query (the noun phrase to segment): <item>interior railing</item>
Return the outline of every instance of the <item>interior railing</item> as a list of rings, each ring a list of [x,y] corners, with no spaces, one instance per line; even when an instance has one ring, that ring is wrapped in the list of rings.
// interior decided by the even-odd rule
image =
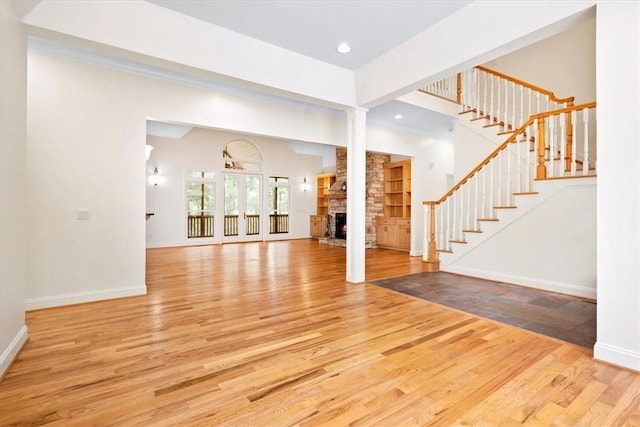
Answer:
[[[419,89],[420,91],[461,104],[461,113],[473,113],[475,118],[487,118],[488,126],[495,125],[503,126],[505,132],[513,131],[521,126],[530,116],[544,112],[573,106],[574,98],[559,98],[551,91],[484,67],[478,66],[455,75],[438,81]]]
[[[481,221],[496,221],[495,209],[507,209],[515,207],[514,197],[519,194],[529,194],[534,192],[534,180],[595,174],[595,114],[596,102],[533,114],[499,146],[469,173],[438,200],[423,202],[425,227],[424,243],[427,250],[424,256],[427,271],[439,271],[439,251],[452,252],[452,242],[466,243],[465,233],[479,232]]]

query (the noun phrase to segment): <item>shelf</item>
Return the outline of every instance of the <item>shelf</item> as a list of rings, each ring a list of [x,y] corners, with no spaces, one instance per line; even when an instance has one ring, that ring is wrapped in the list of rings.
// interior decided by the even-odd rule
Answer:
[[[329,173],[327,174],[321,174],[316,176],[316,211],[318,215],[327,215],[329,203],[328,204],[329,196],[329,191],[331,187],[335,182],[336,178],[336,173]]]
[[[383,209],[384,217],[405,218],[409,218],[411,214],[411,160],[388,163],[384,165],[384,196]]]

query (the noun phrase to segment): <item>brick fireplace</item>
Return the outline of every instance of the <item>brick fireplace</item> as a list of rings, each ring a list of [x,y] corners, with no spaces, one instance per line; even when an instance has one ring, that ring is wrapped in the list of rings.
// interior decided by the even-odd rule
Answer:
[[[384,163],[390,161],[390,155],[366,152],[366,192],[365,233],[365,248],[371,248],[376,246],[376,216],[383,216],[384,189]],[[329,208],[328,223],[329,236],[320,240],[320,243],[336,246],[346,247],[346,239],[336,238],[336,213],[346,214],[347,203],[346,192],[342,191],[342,184],[347,182],[347,150],[343,148],[336,148],[336,182],[329,191]]]

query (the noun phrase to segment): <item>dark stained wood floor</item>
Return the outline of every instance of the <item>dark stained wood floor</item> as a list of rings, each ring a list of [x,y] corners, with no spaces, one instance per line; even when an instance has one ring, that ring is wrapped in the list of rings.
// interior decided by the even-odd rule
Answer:
[[[433,273],[424,272],[404,276],[376,281],[373,284],[494,320],[580,345],[592,349],[596,340],[596,303],[576,297],[550,292],[443,272]]]
[[[29,341],[0,384],[0,425],[7,426],[347,426],[413,426],[425,425],[640,426],[640,374],[594,361],[591,350],[369,284],[345,283],[345,249],[323,246],[312,240],[147,250],[147,277],[148,295],[28,312]],[[375,280],[421,272],[422,262],[400,251],[367,250],[367,279]]]

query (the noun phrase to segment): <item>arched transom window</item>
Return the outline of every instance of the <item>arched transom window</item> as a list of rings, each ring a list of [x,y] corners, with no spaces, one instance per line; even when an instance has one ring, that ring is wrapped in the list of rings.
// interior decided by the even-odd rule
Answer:
[[[261,172],[261,155],[257,148],[251,142],[244,140],[234,140],[227,144],[223,150],[224,166],[225,170],[233,170],[249,172]]]

